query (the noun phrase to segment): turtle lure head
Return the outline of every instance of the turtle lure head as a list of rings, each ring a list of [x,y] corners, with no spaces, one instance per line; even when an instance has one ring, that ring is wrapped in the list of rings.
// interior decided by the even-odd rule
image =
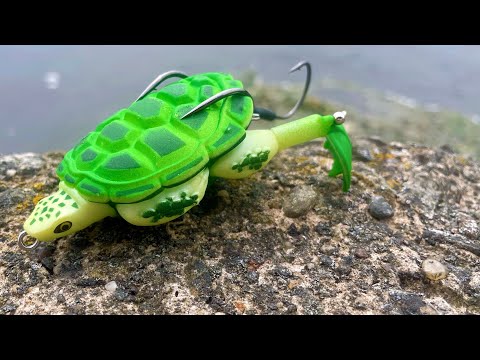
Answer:
[[[324,145],[324,147],[330,151],[333,157],[334,161],[332,168],[329,173],[330,178],[342,174],[343,176],[343,184],[342,189],[345,193],[349,190],[351,181],[352,161],[352,145],[347,133],[343,125],[346,115],[346,111],[336,112],[335,114],[322,117],[323,125],[329,127],[326,137],[327,139]]]
[[[25,233],[39,241],[51,241],[57,238],[71,234],[83,229],[91,224],[108,216],[115,216],[116,212],[112,207],[107,204],[96,203],[87,201],[74,189],[61,182],[59,186],[59,190],[51,195],[39,201],[31,214],[24,223],[24,227]]]

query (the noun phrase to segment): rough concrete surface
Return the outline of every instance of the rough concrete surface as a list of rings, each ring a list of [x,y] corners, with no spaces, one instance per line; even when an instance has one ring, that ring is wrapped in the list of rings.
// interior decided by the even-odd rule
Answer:
[[[397,143],[384,144],[380,139],[359,139],[355,142],[352,186],[349,193],[341,193],[341,178],[326,177],[333,161],[321,142],[314,142],[282,152],[261,172],[246,180],[218,180],[211,183],[203,201],[180,219],[165,225],[146,228],[132,226],[120,218],[108,218],[78,233],[41,246],[32,252],[21,251],[15,240],[35,203],[57,188],[55,168],[64,154],[56,153],[0,156],[0,314],[392,314],[480,314],[480,166],[472,160],[453,153],[448,147],[436,149]]]

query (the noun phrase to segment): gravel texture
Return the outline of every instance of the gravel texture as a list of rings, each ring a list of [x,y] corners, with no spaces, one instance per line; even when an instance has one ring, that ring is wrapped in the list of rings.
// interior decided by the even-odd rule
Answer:
[[[480,314],[480,167],[478,163],[446,150],[396,143],[387,144],[377,139],[359,139],[354,141],[356,158],[353,165],[352,187],[349,193],[341,193],[341,179],[326,177],[333,160],[319,141],[287,150],[277,156],[262,172],[244,180],[218,180],[211,183],[203,202],[179,219],[166,225],[147,228],[133,226],[120,219],[106,219],[74,235],[43,245],[31,252],[20,251],[15,240],[34,203],[56,189],[55,167],[64,154],[56,153],[0,156],[0,314],[365,314]]]

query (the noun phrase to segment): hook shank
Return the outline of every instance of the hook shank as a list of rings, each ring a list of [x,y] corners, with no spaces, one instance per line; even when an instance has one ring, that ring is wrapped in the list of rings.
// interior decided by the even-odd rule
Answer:
[[[240,95],[245,96],[252,97],[250,93],[246,90],[242,88],[229,88],[231,89],[224,90],[212,96],[204,101],[188,112],[180,118],[181,120],[197,112],[202,110],[212,104],[225,98],[229,96],[236,95]]]

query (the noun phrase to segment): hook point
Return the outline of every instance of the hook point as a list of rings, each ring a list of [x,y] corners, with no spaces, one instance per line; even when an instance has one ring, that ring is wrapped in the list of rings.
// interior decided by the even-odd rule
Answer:
[[[289,70],[289,73],[292,73],[299,70],[303,67],[307,65],[309,63],[306,61],[302,61],[300,62],[294,66]]]

